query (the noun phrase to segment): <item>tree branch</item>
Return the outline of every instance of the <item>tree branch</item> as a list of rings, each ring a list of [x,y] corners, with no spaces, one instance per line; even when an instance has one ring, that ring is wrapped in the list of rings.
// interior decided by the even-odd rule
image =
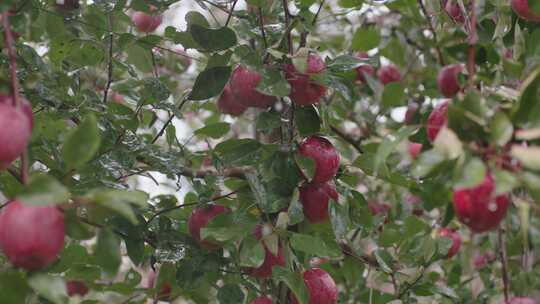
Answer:
[[[440,48],[438,42],[437,34],[433,25],[431,17],[428,13],[422,1],[424,0],[417,0],[422,12],[426,18],[427,19],[429,28],[432,33],[436,51],[438,55],[439,62],[442,66],[446,65]]]
[[[508,268],[508,262],[506,250],[506,245],[504,237],[505,232],[504,228],[500,227],[499,226],[498,232],[498,236],[499,256],[502,266],[502,277],[504,289],[505,304],[509,299],[509,293],[510,285],[509,287]]]
[[[262,8],[260,7],[259,6],[258,11],[259,23],[262,36],[264,44],[265,50],[269,47],[268,46],[265,29],[264,26],[264,21],[263,17]]]
[[[169,118],[151,142],[152,144],[156,143],[159,138],[163,135],[166,129],[172,122],[175,116],[172,112]],[[188,100],[188,98],[186,96],[182,101],[178,107],[178,111],[181,111],[183,107],[186,103]]]
[[[320,14],[325,3],[325,0],[322,0],[320,5],[313,19],[312,24],[314,26],[315,26],[318,18]]]
[[[290,28],[289,30],[290,20],[290,14],[287,0],[283,0],[282,2],[284,10],[285,20],[285,28],[287,31],[287,36],[288,48],[289,54],[293,55],[292,36]]]
[[[234,0],[231,10],[230,9],[229,14],[226,21],[225,26],[226,27],[228,26],[234,12],[235,7],[238,1],[239,0]]]
[[[362,153],[363,153],[363,150],[361,146],[360,145],[360,140],[356,140],[349,135],[345,133],[338,128],[334,126],[330,126],[331,130],[337,135],[345,141],[353,146],[357,152]]]
[[[113,41],[114,39],[112,31],[112,18],[109,12],[108,16],[108,20],[109,40],[108,58],[107,67],[108,71],[107,78],[107,82],[105,88],[103,100],[103,103],[106,104],[108,100],[108,96],[111,84],[112,84],[113,78]]]

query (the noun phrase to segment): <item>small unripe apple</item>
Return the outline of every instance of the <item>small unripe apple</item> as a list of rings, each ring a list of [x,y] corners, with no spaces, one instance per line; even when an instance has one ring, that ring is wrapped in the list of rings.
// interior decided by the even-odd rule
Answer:
[[[427,133],[428,139],[432,142],[434,142],[437,136],[442,128],[447,125],[448,119],[448,111],[449,101],[444,101],[436,107],[433,110],[430,114],[428,118],[427,125]]]
[[[161,25],[162,21],[162,15],[152,15],[139,11],[135,11],[131,17],[132,22],[136,27],[139,32],[148,33],[153,32]]]
[[[340,158],[339,154],[329,140],[319,136],[311,136],[304,139],[300,145],[298,151],[300,155],[310,158],[315,162],[315,173],[312,180],[313,183],[324,183],[329,181],[335,177],[338,171],[340,162]]]
[[[81,8],[80,7],[79,0],[56,0],[56,4],[55,2],[57,8],[64,11],[70,11]]]
[[[509,304],[534,304],[538,303],[534,299],[526,297],[515,297],[511,299],[506,303]]]
[[[232,94],[230,86],[226,85],[222,93],[217,102],[217,106],[220,112],[227,114],[233,115],[234,116],[238,116],[244,113],[247,108],[239,102]]]
[[[202,240],[200,232],[202,228],[205,228],[212,219],[221,214],[226,213],[230,211],[227,207],[218,204],[208,205],[209,206],[194,209],[188,220],[188,226],[191,236],[200,243],[201,246],[209,250],[216,250],[221,248],[221,244],[212,241]]]
[[[401,74],[400,70],[396,66],[392,64],[387,64],[389,65],[383,66],[381,67],[377,73],[378,78],[381,83],[385,85],[393,82],[397,82],[401,81]]]
[[[81,281],[73,280],[71,280],[66,282],[66,288],[68,296],[72,297],[76,295],[83,297],[89,292],[89,290],[85,283]]]
[[[439,231],[439,235],[442,237],[449,238],[452,242],[451,246],[448,252],[447,258],[451,258],[455,256],[458,253],[461,246],[461,238],[459,234],[459,233],[454,230],[447,228],[441,228]]]
[[[452,0],[448,1],[446,0],[443,2],[444,8],[447,13],[455,22],[460,23],[464,23],[465,19],[465,18],[459,4],[456,0]]]
[[[408,150],[409,154],[412,159],[416,159],[420,153],[422,149],[422,144],[413,142],[410,142],[408,146]]]
[[[490,173],[487,173],[482,183],[471,188],[456,189],[453,194],[453,202],[455,214],[461,222],[469,227],[474,233],[480,233],[495,229],[505,216],[510,203],[509,198],[507,194],[496,195],[495,190],[495,182]]]
[[[5,169],[25,151],[30,139],[32,126],[32,122],[28,117],[28,113],[24,111],[25,105],[18,109],[9,102],[2,102],[0,105],[0,170]]]
[[[306,71],[302,72],[298,71],[292,63],[285,66],[285,76],[291,87],[291,91],[289,96],[293,102],[294,102],[298,105],[303,106],[317,104],[326,93],[327,89],[324,85],[317,83],[311,79],[311,76],[321,73],[327,67],[320,56],[314,53],[310,53],[307,58]]]
[[[368,76],[374,77],[375,73],[375,71],[374,67],[368,64],[362,64],[355,69],[357,73],[356,81],[361,84],[365,83],[366,79],[365,75],[370,75]],[[364,52],[359,52],[355,54],[355,58],[356,57],[360,59],[365,59],[370,58],[368,54]]]
[[[26,205],[18,201],[11,201],[0,214],[0,248],[11,263],[16,266],[30,271],[44,268],[56,260],[58,255],[63,248],[64,244],[65,230],[63,213],[57,208],[53,206],[32,206]]]
[[[437,81],[439,90],[445,97],[450,98],[454,97],[462,88],[459,82],[458,76],[462,73],[464,69],[463,65],[459,64],[453,64],[455,65],[450,65],[443,67],[440,71],[438,75]]]
[[[530,0],[512,0],[511,3],[512,8],[517,15],[522,18],[528,21],[539,22],[540,22],[540,14],[534,14],[529,6],[529,1],[532,1]]]
[[[171,284],[167,282],[162,282],[161,286],[157,295],[156,299],[160,301],[171,301],[172,289],[172,288]],[[147,287],[148,289],[152,289],[156,288],[156,282],[157,276],[156,272],[152,271],[151,271],[149,275],[147,283]]]
[[[263,94],[256,89],[263,77],[258,72],[251,70],[239,64],[232,73],[229,85],[230,85],[231,91],[236,103],[243,105],[245,107],[250,107],[267,108],[276,102],[276,97]]]
[[[261,296],[253,300],[250,304],[271,304],[273,303],[271,299],[269,297],[265,296]]]
[[[305,271],[303,275],[304,282],[308,292],[309,296],[309,300],[308,304],[336,304],[338,297],[338,289],[334,281],[330,275],[325,271],[319,268],[312,268],[312,269]],[[292,293],[290,294],[292,303],[297,304],[299,303],[295,296]]]
[[[285,258],[282,245],[279,243],[278,248],[277,256],[272,253],[272,252],[263,241],[261,241],[264,248],[265,254],[264,261],[262,265],[256,268],[247,268],[246,271],[248,275],[259,278],[269,278],[272,274],[274,266],[285,266]],[[261,240],[265,234],[263,225],[257,225],[253,233],[258,240]]]
[[[338,194],[334,186],[330,183],[316,184],[311,183],[305,185],[300,188],[300,200],[303,206],[303,210],[304,214],[311,223],[321,223],[329,219],[328,209],[330,198],[337,202],[338,198]]]

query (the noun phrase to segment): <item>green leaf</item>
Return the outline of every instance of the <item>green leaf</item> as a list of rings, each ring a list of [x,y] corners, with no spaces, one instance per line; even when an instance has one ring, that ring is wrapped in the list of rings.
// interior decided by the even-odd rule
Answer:
[[[374,252],[374,256],[376,260],[381,268],[381,270],[387,273],[393,273],[392,267],[391,266],[393,263],[391,255],[386,251],[381,249],[379,249]]]
[[[306,235],[308,234],[293,233],[290,239],[290,241],[292,248],[298,251],[304,252],[314,256],[323,257],[336,257],[341,255],[341,253],[334,250],[328,246],[326,244],[324,240],[316,236]]]
[[[216,96],[220,94],[223,90],[230,77],[231,73],[231,67],[212,67],[200,73],[196,80],[192,90],[189,96],[189,100],[205,100]]]
[[[262,78],[257,86],[257,90],[260,92],[270,96],[284,97],[290,95],[290,86],[284,77],[282,72],[275,68],[265,68],[266,69],[260,70]]]
[[[132,208],[131,204],[138,206],[142,208],[147,206],[148,199],[148,195],[141,191],[111,190],[113,189],[98,189],[86,195],[86,198],[106,208],[116,212],[129,220],[132,224],[136,224],[138,221]]]
[[[238,284],[227,284],[220,288],[219,288],[217,297],[219,301],[220,304],[234,304],[243,303],[245,297],[244,293]]]
[[[303,207],[299,199],[299,192],[298,188],[295,188],[293,195],[292,195],[288,210],[288,225],[295,225],[303,221],[304,219]]]
[[[352,45],[353,50],[360,51],[367,51],[372,49],[378,46],[380,41],[380,36],[377,29],[373,27],[364,27],[358,29],[353,36]]]
[[[71,169],[79,168],[92,159],[99,149],[100,143],[100,133],[99,131],[96,117],[92,114],[88,115],[76,129],[68,135],[62,148],[62,156],[68,167]]]
[[[390,155],[403,140],[407,138],[416,131],[416,127],[410,126],[405,126],[395,133],[385,137],[382,143],[378,146],[374,161],[374,171],[378,172],[380,168],[386,161],[386,160]]]
[[[344,239],[346,235],[349,230],[350,223],[351,221],[349,215],[349,205],[347,204],[342,205],[332,199],[329,199],[329,210],[330,220],[335,235],[337,240]]]
[[[250,235],[251,236],[246,237],[242,243],[240,250],[239,257],[239,265],[245,267],[252,267],[256,268],[260,267],[263,263],[265,258],[265,251],[261,241],[257,240],[254,236]]]
[[[61,277],[38,273],[33,275],[28,279],[28,283],[36,293],[45,298],[53,303],[60,304],[66,303],[68,298],[67,293],[66,286],[64,281]]]
[[[237,44],[237,40],[236,35],[234,31],[228,27],[223,27],[219,29],[211,29],[201,26],[197,24],[194,24],[189,27],[189,32],[196,43],[200,46],[200,50],[206,52],[211,52],[224,50],[232,47]]]
[[[471,188],[480,184],[484,179],[487,171],[486,167],[481,159],[477,158],[473,158],[467,162],[462,169],[462,173],[460,178],[455,185],[455,187],[460,188]]]
[[[279,114],[274,112],[262,112],[257,118],[256,125],[256,129],[259,131],[270,131],[274,129],[279,128],[281,125],[281,119]]]
[[[254,164],[258,161],[258,155],[262,146],[258,141],[251,139],[233,139],[222,142],[215,147],[215,151],[222,159],[224,163],[229,164],[245,165]]]
[[[299,303],[300,304],[308,304],[309,300],[309,295],[307,289],[303,280],[303,276],[299,273],[292,272],[284,267],[274,267],[273,270],[272,276],[279,281],[285,283],[296,297]]]
[[[295,160],[299,167],[301,171],[308,181],[312,180],[315,174],[316,168],[316,164],[313,158],[303,156],[299,154],[295,154]]]
[[[101,266],[105,274],[109,277],[114,277],[117,273],[119,269],[121,263],[120,240],[112,231],[107,228],[104,228],[99,230],[95,252],[96,263]]]
[[[508,117],[502,112],[497,112],[493,118],[490,124],[490,140],[495,143],[499,146],[503,146],[507,144],[512,138],[514,131],[513,125]]]
[[[26,280],[22,272],[7,269],[0,272],[0,286],[2,286],[2,295],[0,299],[0,303],[6,304],[17,303],[24,303],[27,296],[31,291]]]
[[[390,83],[384,86],[382,98],[382,103],[384,108],[388,108],[401,106],[405,105],[405,90],[404,86],[400,83],[394,82],[395,83]]]
[[[58,204],[66,203],[69,199],[70,195],[69,190],[51,176],[44,174],[38,174],[31,177],[29,184],[25,188],[23,194],[19,195],[18,199],[26,204],[40,206]]]
[[[320,132],[321,126],[321,119],[317,110],[314,106],[306,106],[304,107],[300,107],[295,110],[295,123],[298,129],[299,134],[304,137],[315,134]]]
[[[210,137],[215,139],[219,139],[220,138],[229,132],[230,128],[230,124],[223,122],[218,122],[220,123],[215,123],[207,125],[206,126],[195,131],[194,134],[201,137]]]
[[[519,145],[513,145],[510,152],[513,157],[520,161],[523,166],[530,169],[535,170],[540,170],[540,147],[535,146],[533,147],[526,147]]]

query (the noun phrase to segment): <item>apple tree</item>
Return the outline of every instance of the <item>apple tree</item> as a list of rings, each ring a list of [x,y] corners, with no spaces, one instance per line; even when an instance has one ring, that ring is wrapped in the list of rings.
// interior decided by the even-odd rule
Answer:
[[[269,304],[478,303],[533,304],[540,300],[540,1],[536,0],[183,0],[1,0],[0,5],[0,303],[234,303]]]

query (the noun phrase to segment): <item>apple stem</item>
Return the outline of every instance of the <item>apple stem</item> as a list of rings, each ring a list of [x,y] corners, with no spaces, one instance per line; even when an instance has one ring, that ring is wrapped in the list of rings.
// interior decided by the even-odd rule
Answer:
[[[229,24],[235,9],[236,3],[237,5],[238,0],[235,0],[233,3],[225,24],[225,26],[226,28]]]
[[[103,102],[105,104],[107,103],[108,99],[109,92],[113,79],[113,41],[112,22],[112,18],[109,12],[108,16],[108,20],[109,42],[108,54],[107,71],[108,69],[107,81],[104,93]]]
[[[442,52],[439,46],[437,35],[434,27],[432,21],[430,14],[428,14],[427,10],[422,0],[417,0],[423,14],[427,20],[429,28],[433,35],[434,45],[435,43],[435,49],[437,53],[440,65],[444,66],[446,65],[444,59]]]
[[[5,11],[2,15],[2,21],[5,32],[5,38],[6,46],[10,60],[10,71],[12,92],[13,96],[14,106],[18,108],[20,107],[19,94],[19,85],[17,75],[17,68],[16,53],[14,47],[14,40],[9,19],[9,11]]]
[[[508,263],[507,259],[506,246],[504,237],[505,231],[503,227],[499,227],[498,232],[499,252],[499,256],[502,266],[502,276],[504,292],[505,303],[508,302],[509,298],[509,290],[508,267]]]

